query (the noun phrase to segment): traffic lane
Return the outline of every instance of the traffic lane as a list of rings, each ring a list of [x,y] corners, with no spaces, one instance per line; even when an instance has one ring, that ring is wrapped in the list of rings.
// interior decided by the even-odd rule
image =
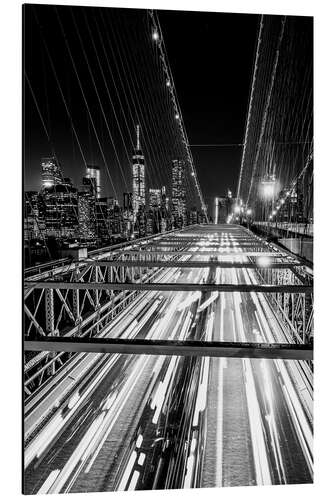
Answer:
[[[36,493],[47,478],[51,469],[61,471],[65,466],[68,459],[77,447],[77,443],[81,441],[85,434],[85,430],[90,427],[95,420],[100,407],[103,406],[106,395],[110,395],[117,392],[123,382],[120,378],[120,373],[123,378],[126,373],[125,368],[126,356],[122,356],[113,367],[107,366],[105,371],[101,373],[93,373],[91,379],[86,381],[91,387],[96,379],[100,384],[87,394],[83,393],[74,408],[69,400],[68,404],[57,414],[57,427],[54,427],[53,435],[50,436],[50,429],[46,427],[43,431],[49,441],[47,446],[41,455],[37,447],[29,464],[25,470],[25,479],[26,491],[32,493]],[[104,394],[99,390],[102,386],[106,389]],[[101,376],[101,381],[97,379]],[[114,380],[118,380],[116,385]],[[27,461],[27,453],[25,457]]]
[[[149,462],[149,456],[155,451],[150,449],[156,436],[156,429],[161,425],[159,421],[165,417],[165,406],[168,400],[168,396],[173,386],[173,382],[180,363],[179,358],[172,357],[165,360],[164,357],[160,357],[155,370],[160,373],[150,395],[149,401],[143,411],[141,416],[138,428],[134,435],[135,436],[140,432],[140,444],[136,444],[135,449],[133,449],[133,440],[125,455],[125,461],[119,467],[122,472],[117,477],[113,477],[112,481],[103,483],[103,489],[110,491],[117,489],[134,489],[142,483],[141,476],[147,475],[146,466]],[[183,317],[187,315],[188,311],[184,310],[175,326],[172,321],[164,324],[167,328],[163,335],[169,337],[176,336],[180,338],[186,336],[186,330],[182,327],[187,321],[182,321]],[[87,484],[91,485],[92,478],[88,474],[87,476],[79,477],[74,487],[73,491],[84,491]],[[98,456],[94,465],[91,470],[92,477],[96,468],[100,468],[100,462],[107,451],[103,448],[101,456]],[[177,333],[177,328],[181,331]],[[96,483],[93,488],[97,487]]]
[[[159,482],[159,473],[165,453],[174,454],[170,436],[178,432],[184,433],[184,425],[179,428],[179,423],[175,422],[173,416],[189,404],[188,396],[184,397],[184,391],[193,393],[187,388],[191,387],[193,374],[187,370],[188,360],[184,363],[184,358],[173,357],[168,363],[168,368],[159,385],[155,390],[150,403],[150,417],[148,409],[141,425],[141,440],[140,451],[136,448],[129,455],[124,474],[119,481],[116,489],[149,489]],[[195,305],[191,304],[180,309],[180,314],[175,325],[176,318],[173,322],[164,322],[168,329],[165,333],[164,337],[182,339],[187,337],[192,326],[192,322],[195,315]],[[185,447],[185,442],[183,436],[178,442],[178,447]],[[183,400],[179,410],[179,399]],[[180,389],[179,380],[183,381]],[[176,303],[183,298],[178,297]],[[164,437],[161,436],[162,428]],[[182,453],[178,451],[177,456]],[[153,474],[152,470],[157,470]]]
[[[248,336],[252,333],[252,330],[247,323],[248,319],[242,309],[242,314],[237,316],[239,317],[236,331],[236,336],[234,327],[235,321],[235,312],[237,308],[234,302],[235,297],[230,294],[224,294],[218,299],[216,309],[218,312],[220,303],[221,317],[224,310],[224,321],[222,321],[223,328],[221,328],[221,320],[218,313],[216,316],[216,321],[215,325],[218,325],[214,339],[218,340],[222,333],[222,338],[225,340],[236,340],[239,338],[240,320],[242,323],[243,334],[241,338],[243,341],[248,340]],[[303,472],[298,475],[293,475],[296,477],[296,481],[300,482],[304,480],[308,482],[309,478],[307,467],[304,467],[306,460],[304,462],[304,450],[299,450],[298,443],[298,437],[292,431],[294,430],[294,426],[288,428],[287,424],[284,437],[287,435],[294,444],[298,448],[300,460],[297,464]],[[290,410],[288,413],[286,406],[286,398],[283,398],[281,393],[279,384],[275,383],[273,387],[273,400],[276,393],[277,404],[281,404],[281,408],[284,408],[284,413],[280,413],[277,428],[280,432],[283,432],[284,419],[283,421],[281,415],[290,420]],[[258,374],[258,368],[256,365],[256,369],[251,368],[255,379],[256,393],[259,394],[260,406],[259,404],[260,409],[265,408],[264,404],[265,402],[267,408],[267,402],[264,398],[263,400],[261,387],[263,379],[261,373]],[[277,478],[272,472],[272,481],[279,482],[290,481],[292,477],[292,473],[285,476],[285,478],[281,472],[281,466],[280,469],[280,474]],[[278,459],[277,447],[270,449],[270,456],[275,455],[275,470],[279,470],[277,465]],[[223,478],[224,484],[232,484],[232,481],[228,480],[228,471],[223,471]],[[239,365],[239,360],[224,360],[230,371],[231,372],[230,368],[238,361]],[[266,429],[267,435],[272,435],[272,443],[276,438],[276,432],[274,435],[272,428],[267,430]],[[239,484],[239,467],[240,463],[236,469],[237,471],[235,475],[236,484]],[[275,382],[279,379],[279,373],[274,373],[270,378],[272,377]],[[261,421],[267,422],[266,414],[261,414]],[[245,479],[244,484],[251,484],[251,477]],[[266,362],[271,365],[274,371],[275,366],[274,362]],[[234,416],[230,416],[226,421],[234,421]],[[216,395],[212,399],[212,408],[216,399]],[[242,385],[240,380],[235,387],[239,387]],[[240,364],[238,372],[243,370]],[[223,447],[224,451],[227,447],[227,442]],[[260,361],[256,360],[255,364],[260,364]],[[232,452],[231,457],[231,463],[234,456]],[[228,379],[230,382],[230,373],[228,373]],[[290,451],[287,449],[286,453],[290,455]],[[214,475],[212,471],[210,481]],[[244,337],[246,331],[247,338]],[[234,393],[233,388],[230,393]],[[217,454],[222,452],[217,450]],[[259,329],[259,325],[257,324],[257,328]],[[261,341],[265,341],[264,337]],[[209,409],[211,405],[207,405]],[[248,463],[252,463],[249,459]],[[244,403],[244,396],[242,400]],[[280,402],[282,397],[282,403]],[[230,462],[230,458],[227,462]],[[221,305],[224,304],[224,307]],[[253,475],[252,480],[253,482]]]
[[[249,360],[254,378],[255,388],[261,414],[261,419],[266,435],[271,437],[265,441],[268,452],[271,479],[273,484],[289,483],[290,481],[299,482],[311,482],[312,478],[311,452],[309,450],[312,446],[312,430],[303,408],[299,401],[299,397],[293,387],[282,362],[274,360]],[[245,328],[246,317],[243,313],[242,308],[243,302],[240,294],[234,294],[234,303],[236,315],[237,333],[239,341],[246,341]],[[300,430],[300,421],[303,425]]]
[[[256,341],[272,343],[277,342],[291,342],[290,334],[285,333],[273,311],[272,308],[265,295],[261,293],[257,294],[252,293],[250,294],[241,294],[242,298],[242,315],[248,318],[248,325],[249,325],[247,338],[251,341]],[[297,403],[298,413],[300,412],[299,406],[302,406],[302,411],[311,425],[311,432],[312,434],[313,411],[313,375],[307,363],[300,361],[295,361],[283,362],[276,360],[275,365],[280,367],[280,371],[284,372],[284,377],[285,383],[294,394],[296,390],[299,402]],[[244,270],[246,282],[250,282],[250,276],[254,282],[255,277],[254,273]],[[304,421],[304,425],[309,426]]]
[[[156,430],[154,431],[155,426],[161,428],[165,427],[164,432],[168,433],[168,425],[162,423],[170,419],[168,404],[170,393],[174,395],[172,406],[176,406],[174,400],[177,400],[177,393],[175,380],[183,376],[183,359],[173,358],[169,363],[166,374],[151,402],[151,409],[155,409],[154,413],[146,421],[144,428],[144,432],[142,431],[141,451],[137,450],[133,450],[129,456],[125,471],[117,487],[118,489],[148,488],[157,481],[156,476],[152,476],[149,470],[160,463],[161,456],[157,456],[157,452],[154,446],[154,441],[156,438]],[[165,326],[169,324],[169,329],[164,336],[171,338],[176,337],[180,339],[186,338],[192,326],[193,319],[195,315],[196,306],[192,302],[182,308],[183,295],[173,298],[180,312],[176,325],[172,324],[176,321],[175,317],[173,322],[164,322]],[[165,447],[159,451],[161,454],[165,453]],[[190,278],[191,271],[185,272]],[[190,401],[186,397],[186,404]],[[144,458],[145,466],[141,462]],[[185,387],[192,385],[186,383]],[[175,432],[174,426],[171,433]],[[200,274],[196,277],[200,280]],[[190,379],[194,375],[190,373]],[[153,337],[156,338],[156,331]],[[180,390],[180,395],[184,392]],[[182,440],[184,447],[185,442]],[[181,432],[185,432],[183,428]],[[169,446],[169,454],[171,451]]]
[[[275,315],[267,298],[264,293],[241,293],[242,303],[242,315],[246,321],[242,321],[246,337],[246,341],[275,343],[273,342],[293,342],[291,336],[282,328],[280,323]],[[292,361],[283,363],[283,371],[287,371],[287,378],[294,387],[298,394],[300,402],[306,415],[308,420],[312,423],[313,419],[313,375],[307,363],[300,361]],[[236,278],[241,282],[249,284],[258,282],[254,271],[243,269],[236,272]]]
[[[208,396],[206,413],[207,427],[204,460],[204,465],[202,469],[201,487],[247,485],[256,484],[255,473],[253,463],[253,454],[248,413],[242,360],[213,358],[210,361],[210,382],[208,386]],[[232,294],[221,293],[215,303],[215,315],[213,339],[220,341],[232,341],[236,340],[234,309]]]
[[[48,389],[43,389],[43,399],[38,398],[38,404],[33,401],[28,404],[26,409],[25,424],[25,438],[29,439],[40,423],[45,420],[50,413],[60,407],[70,392],[77,391],[86,374],[97,365],[103,366],[106,362],[105,358],[100,354],[81,354],[70,361],[68,366],[65,366],[56,377],[57,381],[56,386],[53,382],[47,385]],[[109,335],[121,336],[121,332],[126,329],[128,324],[132,324],[133,328],[138,325],[133,323],[133,316],[131,315],[129,321],[118,321],[113,330],[108,329],[100,336],[111,336]],[[158,302],[157,294],[154,291],[147,303],[138,304],[134,309],[133,315],[137,316],[144,308],[148,309],[148,313]],[[131,331],[127,331],[127,338],[131,333]]]
[[[82,405],[91,392],[94,386],[99,383],[101,371],[104,375],[119,358],[119,355],[109,356],[98,355],[99,362],[92,366],[87,376],[78,376],[80,380],[80,384],[78,385],[74,394],[71,392],[62,403],[61,406],[56,404],[54,413],[41,432],[37,435],[29,442],[25,451],[25,461],[26,467],[32,461],[37,453],[41,453],[52,441],[55,437],[55,434],[60,432],[71,420],[74,416],[80,405]],[[149,316],[145,315],[137,325],[138,331],[133,331],[129,332],[128,336],[133,336],[140,332],[140,330],[144,328]],[[147,312],[156,316],[156,307],[150,307]],[[64,415],[64,410],[70,405],[70,411],[65,413],[65,417],[59,417],[59,415]],[[162,304],[156,299],[151,302],[153,306]],[[96,373],[96,377],[92,378],[91,373]],[[71,379],[75,373],[71,372]],[[86,365],[82,368],[86,371]]]
[[[55,379],[50,381],[31,401],[27,401],[25,408],[25,432],[26,440],[34,432],[40,422],[53,410],[57,409],[71,389],[73,391],[77,388],[78,382],[82,379],[89,369],[92,369],[94,363],[100,363],[100,355],[83,354],[79,354],[69,361],[69,362],[55,377]],[[112,326],[108,327],[101,332],[100,336],[123,336],[128,337],[130,332],[125,333],[129,325],[133,328],[137,317],[152,299],[158,296],[158,292],[153,292],[137,298],[130,306],[128,310],[123,312],[116,320],[112,322]],[[177,273],[177,269],[172,269],[165,272],[160,279],[169,279]]]

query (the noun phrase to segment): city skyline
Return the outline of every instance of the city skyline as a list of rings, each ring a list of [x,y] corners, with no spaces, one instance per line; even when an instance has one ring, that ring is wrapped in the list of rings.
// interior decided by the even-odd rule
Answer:
[[[79,185],[75,186],[71,178],[67,176],[56,157],[41,158],[40,180],[41,188],[37,191],[25,191],[24,206],[24,225],[25,259],[29,265],[61,256],[69,248],[80,246],[92,248],[160,233],[173,229],[181,229],[189,224],[195,224],[205,221],[204,211],[198,211],[195,206],[186,207],[185,160],[173,159],[169,166],[172,180],[170,193],[165,186],[151,187],[146,183],[146,168],[144,155],[140,141],[140,125],[136,124],[136,142],[132,158],[131,192],[124,192],[120,199],[112,197],[102,196],[103,186],[98,165],[87,164]]]
[[[108,61],[103,58],[103,52],[109,45],[111,33],[106,28],[106,21],[117,33],[121,26],[125,28],[124,16],[128,15],[125,23],[138,29],[138,23],[147,24],[144,10],[113,9],[112,18],[102,22],[97,11],[91,10],[92,15],[88,21],[82,8],[59,8],[43,6],[37,10],[33,8],[25,14],[34,28],[33,36],[25,48],[25,58],[27,66],[26,113],[29,126],[26,133],[25,182],[28,190],[36,190],[38,186],[38,164],[40,156],[52,156],[51,147],[55,148],[60,161],[69,176],[77,185],[85,165],[75,137],[77,132],[86,162],[100,165],[105,196],[113,196],[110,177],[96,140],[95,129],[105,154],[105,159],[115,187],[119,193],[131,190],[124,186],[124,180],[130,175],[132,150],[135,144],[133,129],[141,120],[146,142],[146,165],[155,172],[161,157],[152,150],[153,145],[147,143],[147,122],[134,117],[134,122],[130,127],[131,110],[120,95],[122,110],[118,99],[112,97],[111,115],[106,119],[94,117],[94,109],[99,109],[99,103],[82,50],[84,49],[105,111],[110,105],[102,76],[109,79],[108,84],[119,86],[117,81],[113,82],[120,70],[117,55],[108,50]],[[192,151],[207,204],[211,206],[213,197],[218,196],[228,188],[235,191],[241,156],[239,144],[243,141],[247,103],[244,93],[250,81],[255,40],[258,27],[258,16],[252,15],[203,13],[199,20],[198,13],[161,11],[160,21],[172,71],[173,71],[184,119],[189,132],[189,140],[192,144],[227,143],[237,143],[230,147],[193,147]],[[195,41],[194,32],[203,30],[202,46],[197,52],[203,64],[208,64],[202,57],[207,46],[210,61],[218,56],[216,26],[222,24],[225,38],[234,33],[233,29],[236,25],[249,34],[253,47],[247,46],[245,53],[238,42],[232,49],[234,53],[226,53],[231,72],[229,77],[217,83],[212,75],[196,75],[189,86],[189,65],[195,62],[185,57],[190,39]],[[233,116],[227,131],[222,123],[221,136],[216,136],[223,113],[217,113],[217,109],[231,105],[230,97],[233,105]],[[200,90],[201,97],[207,100],[206,112],[209,119],[204,130],[196,122],[203,119],[201,102],[200,107],[195,97]],[[84,81],[84,92],[88,107],[84,113],[85,105],[70,56],[73,58],[77,73]],[[83,43],[81,29],[89,29],[88,33],[94,33],[93,43]],[[70,54],[62,39],[62,29],[70,36]],[[127,134],[127,140],[117,136],[116,121],[120,123],[122,134]],[[112,151],[109,130],[114,139],[117,149],[117,159]],[[99,63],[94,50],[100,41]],[[241,55],[243,62],[239,65],[234,62]],[[220,188],[216,184],[216,175],[220,176]],[[219,116],[215,122],[211,123],[211,116]],[[47,35],[52,24],[52,38]],[[221,99],[225,89],[228,99]],[[149,49],[149,44],[143,46],[143,51]],[[64,105],[61,92],[65,98],[67,109]],[[84,62],[78,61],[80,53]],[[184,87],[191,89],[184,94]],[[101,31],[97,38],[97,26]],[[133,76],[138,71],[133,67]],[[109,69],[115,74],[110,77]],[[231,167],[223,167],[227,162]],[[46,127],[50,140],[45,133]],[[34,59],[30,58],[33,50]],[[167,180],[161,184],[168,185]]]

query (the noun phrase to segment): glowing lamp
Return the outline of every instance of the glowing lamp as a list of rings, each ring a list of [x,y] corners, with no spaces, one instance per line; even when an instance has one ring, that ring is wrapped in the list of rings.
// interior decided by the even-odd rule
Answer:
[[[258,265],[260,267],[267,267],[271,264],[272,260],[270,257],[266,256],[261,256],[256,259],[257,266]]]
[[[272,198],[274,195],[274,184],[272,183],[264,183],[262,193],[263,191],[263,196],[268,199],[268,198]]]

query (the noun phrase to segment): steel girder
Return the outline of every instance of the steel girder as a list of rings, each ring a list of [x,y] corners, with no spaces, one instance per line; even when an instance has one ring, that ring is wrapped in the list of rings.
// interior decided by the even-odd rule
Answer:
[[[161,340],[93,338],[88,340],[83,338],[61,338],[42,338],[25,342],[25,349],[29,351],[44,351],[46,350],[58,352],[83,352],[106,353],[136,354],[159,355],[196,356],[247,358],[285,359],[298,360],[311,360],[313,353],[312,346],[301,344],[286,344],[231,342],[201,341],[189,340],[181,341]]]
[[[91,281],[78,283],[68,282],[49,281],[47,282],[40,282],[32,284],[31,287],[35,289],[46,289],[69,290],[76,289],[88,291],[93,290],[96,294],[97,291],[114,290],[129,290],[152,291],[174,291],[178,292],[187,291],[191,291],[216,292],[251,292],[274,293],[304,293],[302,294],[312,293],[312,286],[305,284],[232,284],[227,283],[221,284],[176,283],[141,283],[111,282],[113,283]]]

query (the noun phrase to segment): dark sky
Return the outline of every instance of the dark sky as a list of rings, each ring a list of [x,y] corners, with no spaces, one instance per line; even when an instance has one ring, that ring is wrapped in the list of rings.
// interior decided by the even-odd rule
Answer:
[[[259,16],[254,15],[189,12],[159,12],[160,20],[175,80],[177,91],[182,107],[190,143],[195,144],[238,144],[243,142],[248,101],[252,75],[255,48],[258,29]],[[228,187],[235,193],[237,183],[242,151],[241,147],[193,147],[192,152],[199,174],[204,195],[207,200],[213,196],[225,194]]]
[[[93,87],[89,86],[90,76],[87,71],[80,43],[80,36],[84,47],[103,102],[107,102],[108,97],[103,89],[95,54],[89,40],[92,32],[108,81],[115,73],[107,75],[107,62],[103,55],[99,37],[104,40],[107,57],[112,59],[110,47],[122,43],[129,59],[135,57],[135,63],[140,64],[141,46],[131,47],[131,39],[140,40],[140,22],[145,30],[146,11],[119,9],[106,9],[111,15],[107,16],[104,9],[58,7],[57,11],[51,6],[27,6],[25,13],[25,50],[24,67],[29,80],[25,87],[25,190],[38,189],[40,185],[40,157],[51,155],[54,149],[63,166],[64,174],[73,178],[74,184],[78,185],[83,174],[82,160],[71,123],[65,110],[57,84],[55,74],[58,79],[88,162],[103,163],[75,75],[62,32],[63,28],[82,83],[102,146],[110,150],[110,156],[106,160],[112,164],[113,181],[125,190],[114,156]],[[259,17],[255,15],[188,12],[159,11],[158,15],[190,144],[239,144],[243,140]],[[241,159],[241,147],[202,147],[191,148],[205,199],[210,204],[213,196],[225,194],[228,187],[235,191]],[[124,166],[124,175],[128,181],[130,173],[126,152],[119,145],[121,141],[115,138],[115,147],[119,153],[118,161]],[[35,97],[49,137],[49,142],[36,107]],[[105,173],[103,194],[110,194]],[[57,71],[53,74],[46,48]],[[110,85],[110,91],[116,107],[118,102]],[[116,129],[110,125],[112,136],[117,137]],[[124,112],[125,119],[121,125],[125,129],[126,105]],[[117,17],[111,14],[117,10]],[[104,24],[106,19],[111,25]]]

